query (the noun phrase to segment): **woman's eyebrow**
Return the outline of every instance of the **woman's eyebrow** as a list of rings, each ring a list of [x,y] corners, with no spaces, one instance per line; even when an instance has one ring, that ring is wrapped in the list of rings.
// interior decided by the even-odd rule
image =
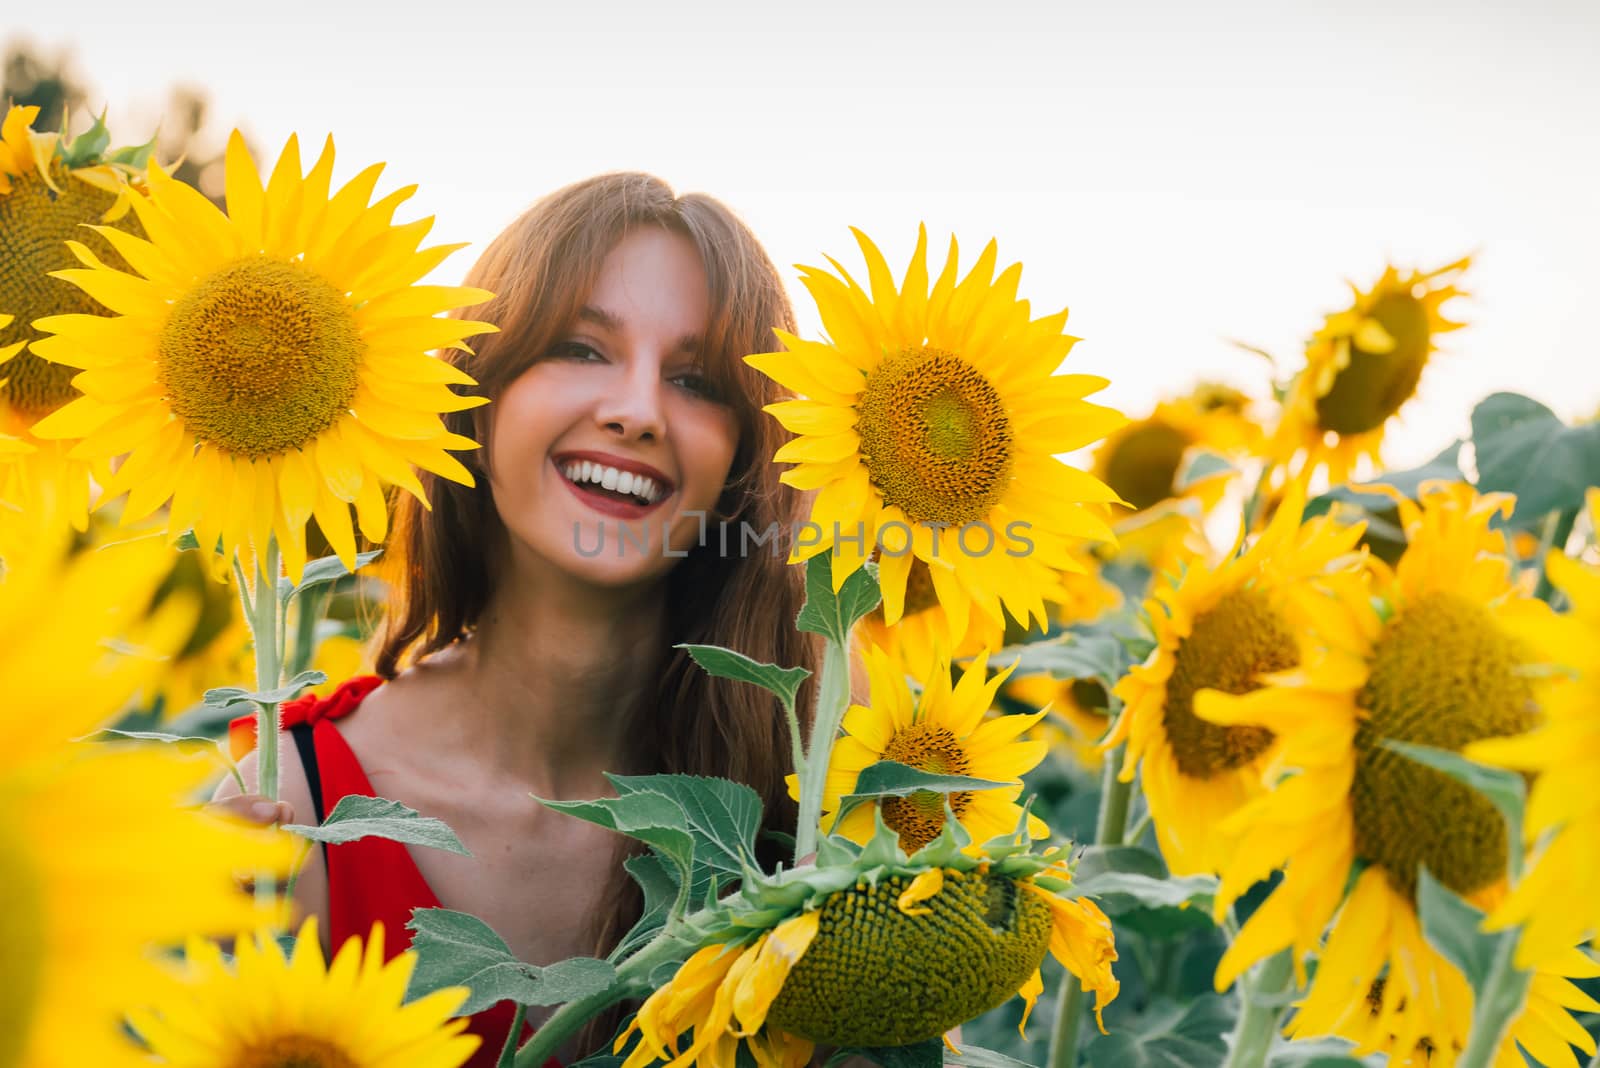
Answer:
[[[577,317],[579,321],[591,323],[611,332],[620,333],[624,331],[625,324],[622,318],[604,309],[591,305],[584,305],[579,311]],[[681,336],[676,342],[674,351],[697,355],[703,347],[704,342],[700,335],[691,333]]]

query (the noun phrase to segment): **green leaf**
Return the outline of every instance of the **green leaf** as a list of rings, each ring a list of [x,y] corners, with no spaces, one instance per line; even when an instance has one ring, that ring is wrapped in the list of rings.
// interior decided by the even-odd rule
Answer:
[[[1377,1063],[1376,1059],[1364,1060],[1353,1056],[1349,1051],[1354,1048],[1354,1043],[1348,1040],[1332,1037],[1291,1041],[1279,1037],[1268,1054],[1266,1068],[1365,1068],[1370,1063]]]
[[[966,1066],[970,1068],[1030,1068],[1027,1062],[1015,1059],[998,1052],[971,1045],[963,1041],[957,1044],[961,1052],[957,1054],[945,1053],[944,1064]]]
[[[382,798],[346,794],[320,826],[285,825],[284,829],[318,842],[342,844],[368,837],[379,837],[407,844],[440,849],[463,856],[472,856],[448,826],[437,818],[421,816],[417,811],[399,802]]]
[[[623,865],[642,890],[644,900],[640,918],[620,941],[610,957],[614,960],[621,960],[646,943],[664,926],[679,895],[681,884],[674,870],[655,853],[645,853],[626,858]]]
[[[695,883],[709,883],[710,869],[702,864],[699,879],[695,879],[695,838],[688,828],[688,819],[682,808],[670,797],[654,791],[639,791],[615,798],[567,801],[547,800],[535,796],[535,800],[546,807],[621,833],[647,844],[659,856],[674,867],[682,890],[676,907],[681,907],[698,888]]]
[[[1417,499],[1422,482],[1434,480],[1460,481],[1464,477],[1460,469],[1459,455],[1463,442],[1456,441],[1419,467],[1398,471],[1386,471],[1371,479],[1370,483],[1390,486],[1410,498]],[[1307,502],[1304,512],[1305,520],[1327,513],[1335,502],[1354,505],[1371,516],[1380,516],[1394,512],[1395,500],[1382,494],[1359,492],[1347,484],[1343,484]],[[1398,541],[1405,542],[1403,532],[1389,524],[1391,530],[1398,533]]]
[[[1005,647],[989,656],[989,664],[1001,669],[1016,662],[1011,678],[1047,673],[1056,679],[1096,679],[1102,682],[1108,692],[1126,672],[1132,661],[1125,643],[1109,631],[1069,632],[1059,638]]]
[[[506,999],[533,1006],[555,1005],[594,995],[609,989],[616,982],[616,971],[609,963],[591,958],[573,958],[542,968],[516,960],[505,943],[487,924],[475,917],[445,909],[427,908],[415,910],[407,927],[416,934],[411,947],[419,957],[406,994],[407,1002],[447,987],[468,986],[473,993],[457,1011],[459,1015],[472,1015]]]
[[[606,777],[623,797],[646,792],[669,798],[682,813],[681,822],[674,824],[692,835],[696,862],[735,876],[743,875],[746,862],[753,863],[755,839],[760,826],[762,805],[758,794],[748,786],[722,778],[664,774],[640,776],[623,776],[608,773]]]
[[[1505,935],[1486,934],[1480,930],[1485,914],[1436,880],[1424,866],[1418,871],[1417,900],[1424,934],[1430,944],[1461,970],[1476,991],[1492,971],[1498,940]]]
[[[1136,846],[1095,846],[1086,847],[1076,865],[1071,892],[1093,898],[1108,915],[1115,916],[1120,924],[1159,941],[1214,927],[1210,910],[1217,883],[1213,876],[1170,876],[1160,855]]]
[[[1085,1047],[1083,1064],[1121,1068],[1193,1068],[1224,1063],[1227,1046],[1225,1036],[1233,1025],[1233,1015],[1228,1000],[1213,994],[1206,994],[1186,1004],[1159,998],[1141,1013],[1117,1017],[1109,1035],[1097,1035]]]
[[[886,797],[905,797],[922,792],[946,794],[964,791],[1000,788],[1014,784],[959,775],[945,775],[926,772],[895,761],[885,760],[872,764],[861,772],[853,792],[841,798],[839,811],[841,816],[857,805]]]
[[[944,1063],[944,1049],[942,1039],[935,1038],[920,1043],[902,1046],[840,1049],[826,1062],[830,1066],[838,1065],[853,1056],[859,1056],[887,1068],[940,1068]]]
[[[218,708],[230,706],[243,702],[253,702],[263,705],[278,705],[293,698],[305,689],[327,681],[326,673],[315,670],[308,670],[297,674],[288,684],[266,691],[252,691],[239,687],[219,687],[206,690],[203,700],[204,705]]]
[[[1520,875],[1522,852],[1516,845],[1522,841],[1522,827],[1526,798],[1526,783],[1519,773],[1474,762],[1457,752],[1385,738],[1382,745],[1428,767],[1443,773],[1483,795],[1492,802],[1508,824],[1508,842],[1513,844],[1509,851],[1508,862],[1514,877]]]
[[[1218,884],[1215,877],[1206,875],[1153,877],[1131,872],[1105,872],[1088,879],[1075,880],[1074,887],[1080,895],[1094,898],[1108,914],[1114,915],[1135,908],[1186,908],[1198,906],[1209,927],[1210,921],[1207,915]]]
[[[93,165],[99,162],[110,144],[110,132],[105,123],[105,111],[101,112],[90,128],[67,144],[64,139],[58,141],[57,145],[64,163],[71,169]]]
[[[807,669],[798,667],[786,668],[773,664],[756,661],[738,652],[714,645],[681,644],[674,647],[687,650],[696,663],[712,676],[755,684],[780,697],[787,707],[794,708],[799,686],[811,675]]]
[[[306,564],[301,581],[297,586],[287,578],[279,578],[277,585],[277,591],[280,602],[286,606],[293,597],[308,590],[332,583],[353,573],[345,567],[337,555],[318,558]],[[384,550],[380,548],[358,553],[355,558],[357,571],[380,556]]]
[[[177,551],[185,551],[196,550],[200,547],[197,538],[194,532],[191,530],[183,533],[176,539],[174,546]]]
[[[100,731],[93,741],[111,741],[121,739],[140,741],[149,741],[175,745],[181,748],[187,746],[198,748],[215,749],[219,743],[216,738],[194,735],[184,735],[155,731],[122,730],[106,728]]]
[[[1551,511],[1581,508],[1587,487],[1600,484],[1600,422],[1568,427],[1549,408],[1529,397],[1501,391],[1483,400],[1473,411],[1471,420],[1480,492],[1502,491],[1516,494],[1517,500],[1513,521],[1520,526],[1530,526]]]
[[[846,579],[836,595],[832,588],[832,551],[813,556],[806,564],[806,600],[796,619],[796,625],[800,630],[823,635],[841,645],[847,644],[849,633],[855,623],[879,605],[881,598],[877,580],[877,566],[869,561]]]
[[[1238,468],[1226,458],[1216,453],[1206,450],[1196,450],[1190,454],[1175,476],[1173,488],[1181,493],[1198,483],[1216,476],[1235,472]]]

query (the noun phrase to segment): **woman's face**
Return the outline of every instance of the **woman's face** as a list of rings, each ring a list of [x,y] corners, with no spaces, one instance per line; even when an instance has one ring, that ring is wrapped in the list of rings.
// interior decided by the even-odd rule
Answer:
[[[596,585],[624,586],[662,576],[687,551],[697,544],[727,480],[739,440],[734,411],[713,395],[699,364],[710,311],[707,281],[698,252],[689,239],[656,226],[633,231],[610,252],[576,322],[486,410],[489,422],[487,454],[493,500],[510,537],[514,561],[531,555]]]

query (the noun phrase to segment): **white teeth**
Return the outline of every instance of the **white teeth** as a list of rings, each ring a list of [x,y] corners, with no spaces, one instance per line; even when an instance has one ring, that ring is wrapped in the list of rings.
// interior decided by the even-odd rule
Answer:
[[[580,484],[586,482],[600,485],[606,489],[637,496],[652,504],[660,498],[664,492],[652,478],[584,460],[580,462],[574,462],[563,469],[563,473],[569,480]]]

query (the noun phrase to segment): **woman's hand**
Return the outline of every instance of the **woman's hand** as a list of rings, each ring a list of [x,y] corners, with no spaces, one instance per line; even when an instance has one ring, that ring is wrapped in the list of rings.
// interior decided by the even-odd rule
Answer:
[[[218,798],[204,806],[206,811],[229,815],[262,826],[268,826],[295,822],[293,807],[286,801],[273,801],[260,794],[237,794]]]

